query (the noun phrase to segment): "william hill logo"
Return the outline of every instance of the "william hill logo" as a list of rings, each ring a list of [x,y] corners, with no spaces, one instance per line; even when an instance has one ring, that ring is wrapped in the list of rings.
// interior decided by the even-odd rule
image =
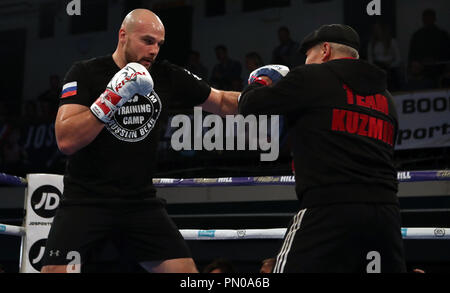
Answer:
[[[295,182],[295,176],[281,176],[281,177],[280,181],[283,182]]]
[[[278,182],[280,181],[280,177],[270,176],[266,176],[262,177],[255,177],[255,182],[265,183]]]
[[[154,183],[159,184],[172,184],[174,183],[174,179],[168,178],[163,178],[159,179],[155,179],[154,180],[153,179]]]
[[[218,178],[194,178],[193,182],[194,181],[196,183],[202,184],[206,184],[217,183],[218,182]]]
[[[438,171],[437,173],[437,177],[439,177],[444,178],[442,177],[450,178],[450,170],[441,170],[443,171]]]
[[[400,180],[409,180],[411,179],[411,175],[410,172],[398,172],[397,175],[397,179]]]

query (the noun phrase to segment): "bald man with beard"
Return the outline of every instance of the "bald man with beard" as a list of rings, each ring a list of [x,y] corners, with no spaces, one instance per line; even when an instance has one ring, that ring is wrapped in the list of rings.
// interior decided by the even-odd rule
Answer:
[[[160,272],[195,273],[197,269],[184,239],[166,212],[164,200],[156,196],[156,191],[151,181],[156,170],[157,147],[162,126],[171,104],[181,104],[187,107],[200,106],[206,111],[221,115],[236,114],[238,92],[221,91],[210,87],[207,83],[185,69],[165,61],[155,60],[165,40],[164,25],[155,13],[145,9],[137,9],[130,12],[124,19],[118,34],[118,46],[113,54],[74,63],[65,76],[55,127],[56,139],[60,150],[68,156],[64,180],[64,190],[62,199],[53,221],[42,262],[42,272],[50,273],[81,272],[84,264],[91,262],[90,257],[95,249],[102,246],[109,240],[117,246],[118,250],[150,272]]]

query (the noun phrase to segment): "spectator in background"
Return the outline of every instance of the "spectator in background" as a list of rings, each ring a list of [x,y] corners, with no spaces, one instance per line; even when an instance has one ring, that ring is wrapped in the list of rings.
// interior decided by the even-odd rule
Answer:
[[[442,88],[450,88],[450,63],[448,63],[445,67],[444,71],[442,75],[439,80],[439,87]]]
[[[53,102],[58,102],[59,100],[59,96],[61,93],[62,87],[61,89],[60,79],[58,75],[56,74],[52,74],[49,78],[49,89],[48,89],[38,96],[38,100],[47,100]]]
[[[253,51],[252,52],[248,52],[245,56],[245,69],[244,76],[249,76],[250,73],[260,67],[265,65],[261,57],[257,52]],[[244,88],[248,83],[247,79],[243,79],[242,82],[242,88]]]
[[[233,82],[236,82],[236,80],[241,79],[242,68],[240,62],[229,58],[227,48],[223,45],[219,45],[215,47],[215,51],[218,62],[213,68],[210,80],[212,86],[219,89],[224,90],[231,90],[233,87]]]
[[[235,273],[236,271],[232,262],[228,260],[223,258],[219,258],[214,260],[204,268],[203,273]]]
[[[231,86],[230,90],[233,91],[241,92],[243,90],[244,86],[244,81],[243,79],[239,77],[234,77],[231,82]]]
[[[54,101],[52,102],[48,100],[42,99],[44,100],[38,100],[37,103],[37,108],[38,112],[37,121],[39,123],[52,123],[54,122],[56,118],[57,110],[58,103]]]
[[[425,74],[424,65],[420,62],[416,61],[412,61],[409,67],[407,81],[404,87],[404,90],[414,91],[415,90],[431,89],[436,87],[436,83],[434,79],[429,76]]]
[[[7,116],[8,112],[7,105],[6,103],[0,100],[0,129],[5,124],[7,120]],[[0,134],[1,136],[1,132]]]
[[[444,67],[442,64],[436,64],[445,61],[450,61],[450,39],[448,33],[436,26],[436,14],[434,10],[430,9],[424,10],[422,15],[423,27],[416,31],[411,38],[409,52],[409,66],[415,61],[421,63],[425,66],[424,70],[426,75],[436,80],[441,73]]]
[[[291,39],[290,32],[286,26],[281,26],[278,31],[278,37],[280,44],[273,50],[271,64],[279,64],[287,66],[290,68],[303,64],[302,56],[298,52],[299,47],[299,43]]]
[[[0,153],[2,156],[1,160],[2,162],[2,171],[13,175],[20,176],[25,176],[24,163],[26,157],[26,153],[23,148],[19,143],[20,135],[20,129],[17,127],[12,125],[9,129],[8,133],[5,136],[0,142]]]
[[[42,115],[49,115],[50,117],[47,116],[46,119],[51,120],[55,120],[57,110],[59,105],[59,100],[62,89],[59,76],[54,74],[49,77],[49,87],[46,91],[39,95],[37,99],[38,101],[38,109]]]
[[[248,73],[250,73],[256,69],[265,65],[263,61],[261,56],[256,52],[253,51],[246,54],[245,59],[246,63],[246,67],[248,71]]]
[[[372,30],[372,35],[368,45],[368,60],[369,62],[378,66],[387,72],[388,89],[391,91],[399,90],[403,84],[401,76],[401,60],[399,47],[397,41],[392,36],[391,31],[388,25],[383,23],[375,23]]]
[[[202,78],[202,79],[207,80],[208,76],[208,72],[207,68],[203,65],[200,59],[200,53],[197,51],[191,50],[188,55],[188,59],[186,64],[185,67],[187,69],[191,72]]]
[[[37,105],[35,101],[33,100],[28,100],[23,103],[22,115],[21,121],[23,125],[29,125],[38,122],[38,116]]]
[[[11,109],[11,105],[5,102],[0,101],[0,156],[1,156],[3,149],[4,145],[10,145],[11,141],[11,136],[14,132],[19,121],[19,117],[14,117]],[[3,161],[0,157],[0,165]]]
[[[4,162],[3,163],[4,158],[3,151],[1,146],[3,145],[3,141],[5,140],[6,136],[5,134],[9,127],[8,126],[6,123],[6,105],[1,99],[0,102],[0,170],[3,170],[3,166]]]

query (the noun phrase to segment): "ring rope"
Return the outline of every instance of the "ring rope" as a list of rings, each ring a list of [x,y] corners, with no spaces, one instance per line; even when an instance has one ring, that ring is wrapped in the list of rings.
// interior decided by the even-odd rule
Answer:
[[[255,239],[283,239],[286,232],[286,228],[274,228],[270,229],[240,229],[236,230],[230,229],[205,230],[191,229],[180,229],[180,231],[185,240],[232,240]],[[403,239],[450,239],[450,228],[401,228],[401,232]],[[24,236],[26,233],[25,228],[21,226],[17,226],[2,224],[0,224],[0,234],[19,236]]]
[[[21,226],[8,225],[0,223],[0,234],[18,236],[24,236],[26,233],[25,228]]]
[[[295,176],[257,176],[255,177],[233,177],[211,178],[190,178],[186,179],[168,178],[153,178],[153,184],[157,187],[203,187],[226,186],[246,186],[269,185],[295,185]],[[450,170],[430,170],[426,171],[405,171],[397,172],[397,178],[399,182],[439,181],[450,181]],[[0,185],[5,185],[21,187],[22,186],[27,186],[27,180],[24,178],[3,173],[0,173]]]
[[[14,186],[18,187],[27,186],[27,182],[26,178],[24,178],[17,176],[11,175],[4,173],[0,173],[0,186],[3,185]]]

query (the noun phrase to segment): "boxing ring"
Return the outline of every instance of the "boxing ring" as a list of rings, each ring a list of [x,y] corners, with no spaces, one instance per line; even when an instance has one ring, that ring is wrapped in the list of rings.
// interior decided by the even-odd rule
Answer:
[[[25,189],[24,202],[25,215],[22,226],[4,224],[0,224],[0,234],[21,237],[20,260],[20,272],[27,273],[34,273],[39,271],[41,267],[40,263],[45,247],[46,238],[49,232],[55,211],[59,204],[63,189],[63,176],[51,174],[28,174],[27,179],[0,173],[0,185],[20,187]],[[284,199],[290,202],[296,201],[294,190],[295,180],[293,176],[268,176],[260,177],[197,178],[187,179],[162,178],[154,179],[154,184],[158,189],[158,195],[164,198],[170,203],[184,205],[182,201],[177,202],[174,197],[178,196],[186,201],[190,193],[185,190],[192,190],[197,196],[197,204],[209,201],[212,205],[216,205],[213,188],[223,190],[229,188],[229,198],[218,200],[223,204],[226,200],[230,200],[234,206],[238,206],[242,196],[236,194],[236,190],[251,191],[245,188],[258,188],[261,201],[266,201],[270,208],[273,199]],[[271,253],[279,246],[287,229],[283,226],[259,229],[246,228],[243,222],[244,228],[234,229],[217,229],[209,227],[205,229],[188,229],[180,228],[180,232],[189,243],[199,242],[201,240],[226,242],[225,246],[233,242],[239,250],[250,250],[261,241],[271,241]],[[401,185],[418,182],[435,184],[439,182],[443,183],[442,188],[443,198],[450,199],[450,171],[444,170],[398,172],[398,179]],[[442,241],[440,247],[450,247],[450,228],[437,227],[402,227],[401,232],[404,240],[419,240]],[[445,251],[442,255],[442,261],[450,261],[450,256]],[[292,212],[281,215],[288,219],[294,214]],[[271,188],[287,188],[282,193]],[[205,190],[205,195],[200,194],[199,190]],[[261,255],[260,260],[264,259],[268,255]],[[208,214],[203,214],[203,218],[208,218]],[[215,254],[211,251],[207,253],[211,256]],[[262,218],[268,214],[261,214]],[[411,189],[417,189],[413,185]],[[262,191],[266,191],[264,197]],[[189,215],[195,218],[197,215]],[[230,215],[229,220],[234,216]],[[259,205],[255,205],[256,210]],[[222,226],[227,226],[224,222]]]

